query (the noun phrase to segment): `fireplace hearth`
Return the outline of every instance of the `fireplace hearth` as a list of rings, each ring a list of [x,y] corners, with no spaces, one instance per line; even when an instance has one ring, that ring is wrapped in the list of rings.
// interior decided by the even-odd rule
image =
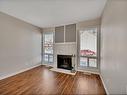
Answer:
[[[57,68],[67,69],[68,70],[72,70],[72,55],[57,55]]]

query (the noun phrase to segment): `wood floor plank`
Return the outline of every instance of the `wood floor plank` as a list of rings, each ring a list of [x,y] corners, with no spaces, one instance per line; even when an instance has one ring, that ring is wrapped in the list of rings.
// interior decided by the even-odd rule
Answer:
[[[12,77],[7,78],[2,80],[0,80],[0,95],[38,95],[55,94],[59,95],[75,94],[89,94],[104,95],[106,94],[100,78],[99,76],[94,74],[88,75],[84,74],[81,72],[77,72],[75,76],[70,75],[61,73],[54,72],[49,70],[50,69],[44,66],[40,66],[38,67],[37,67],[28,71],[18,74]]]

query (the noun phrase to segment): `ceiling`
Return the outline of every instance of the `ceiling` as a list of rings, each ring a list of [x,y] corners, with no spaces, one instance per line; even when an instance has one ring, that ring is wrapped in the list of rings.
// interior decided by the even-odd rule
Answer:
[[[103,11],[106,1],[107,0],[1,0],[0,3],[0,11],[7,14],[15,17],[22,20],[32,24],[39,27],[52,27],[62,25],[75,23],[81,21],[93,19],[100,17]]]

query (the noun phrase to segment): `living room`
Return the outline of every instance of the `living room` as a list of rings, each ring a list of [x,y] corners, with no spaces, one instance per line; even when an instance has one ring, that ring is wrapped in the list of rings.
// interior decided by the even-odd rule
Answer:
[[[127,36],[126,38],[127,14],[126,10],[127,8],[127,0],[46,0],[23,0],[22,1],[16,0],[8,1],[10,0],[1,0],[0,3],[0,95],[38,95],[61,94],[61,95],[68,94],[66,95],[75,94],[79,95],[82,94],[86,94],[90,95],[93,94],[97,95],[114,94],[127,94],[127,83],[126,68],[127,66],[126,61],[127,61],[126,57],[127,55],[126,50],[127,44],[126,46]]]

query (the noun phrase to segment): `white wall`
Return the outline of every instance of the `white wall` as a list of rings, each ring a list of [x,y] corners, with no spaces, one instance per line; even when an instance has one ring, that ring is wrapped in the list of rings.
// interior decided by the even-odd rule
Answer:
[[[101,37],[101,74],[104,81],[106,87],[110,95],[111,94],[127,94],[127,0],[108,0],[108,2],[104,11],[104,13],[102,19],[102,28]]]
[[[23,70],[34,66],[40,64],[41,60],[41,33],[39,28],[25,22],[12,17],[0,12],[0,79],[4,78],[10,75],[12,75]]]

